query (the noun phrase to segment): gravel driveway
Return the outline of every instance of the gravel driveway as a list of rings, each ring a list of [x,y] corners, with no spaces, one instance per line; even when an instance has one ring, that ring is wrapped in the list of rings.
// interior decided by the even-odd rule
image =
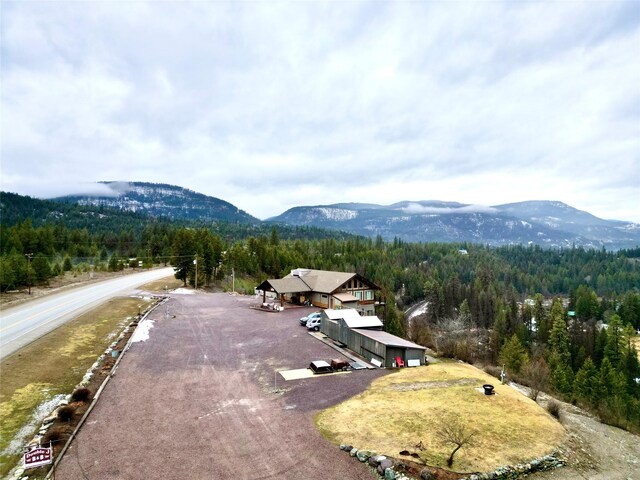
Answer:
[[[155,322],[147,341],[133,344],[123,359],[118,370],[57,470],[57,479],[210,479],[217,478],[252,479],[272,478],[337,479],[374,479],[368,467],[352,459],[322,437],[313,424],[314,413],[365,390],[373,379],[385,374],[383,370],[361,371],[285,382],[276,370],[305,368],[311,360],[341,357],[337,352],[307,334],[306,329],[298,325],[298,319],[314,309],[289,309],[277,314],[248,309],[255,299],[219,293],[199,293],[195,295],[174,295],[167,305],[174,318],[165,319],[163,306],[150,316]],[[274,391],[275,380],[280,391]]]

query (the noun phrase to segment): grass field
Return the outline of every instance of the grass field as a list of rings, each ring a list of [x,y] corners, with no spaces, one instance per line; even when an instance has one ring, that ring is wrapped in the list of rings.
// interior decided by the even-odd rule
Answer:
[[[151,292],[165,292],[165,287],[170,291],[174,289],[179,288],[183,286],[183,282],[173,277],[168,277],[145,284],[139,287],[139,289]]]
[[[62,396],[70,393],[81,380],[87,370],[119,333],[121,328],[129,322],[128,318],[133,316],[148,306],[151,301],[125,297],[113,299],[58,328],[3,360],[0,364],[1,381],[0,386],[0,477],[4,476],[18,461],[22,453],[22,447],[32,438],[39,423]]]
[[[496,379],[470,365],[459,363],[440,363],[425,367],[404,369],[376,380],[366,392],[316,415],[316,425],[328,439],[336,443],[347,443],[397,458],[402,450],[418,453],[424,463],[446,468],[446,461],[452,449],[437,439],[435,433],[439,420],[457,416],[470,428],[477,431],[474,446],[461,448],[456,454],[452,470],[460,472],[489,471],[501,465],[516,463],[549,453],[561,442],[565,434],[563,427],[536,403],[510,387],[498,383]],[[495,385],[496,395],[487,396],[476,389],[486,383]],[[414,447],[421,441],[425,450],[419,451]]]

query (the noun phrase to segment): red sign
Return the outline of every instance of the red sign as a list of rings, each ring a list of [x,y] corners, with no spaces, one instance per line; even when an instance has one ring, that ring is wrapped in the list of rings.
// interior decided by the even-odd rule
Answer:
[[[39,467],[40,466],[47,465],[52,463],[52,449],[44,447],[37,447],[25,453],[23,458],[24,462],[24,469]]]

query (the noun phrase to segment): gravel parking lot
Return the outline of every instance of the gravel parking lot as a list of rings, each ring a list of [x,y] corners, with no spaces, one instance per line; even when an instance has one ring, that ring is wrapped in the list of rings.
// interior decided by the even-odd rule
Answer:
[[[370,479],[374,477],[367,467],[352,459],[322,437],[313,424],[314,413],[363,391],[373,379],[385,374],[383,370],[355,371],[347,374],[323,376],[286,382],[276,371],[303,368],[312,360],[338,358],[339,353],[310,336],[298,323],[298,318],[315,310],[308,308],[293,308],[277,314],[248,309],[255,299],[219,293],[199,293],[195,295],[174,295],[167,305],[174,318],[166,319],[164,305],[150,315],[155,322],[147,341],[133,344],[123,359],[118,370],[57,470],[57,479],[197,479],[228,478],[251,479],[281,478],[328,479]],[[280,392],[273,392],[275,381]]]

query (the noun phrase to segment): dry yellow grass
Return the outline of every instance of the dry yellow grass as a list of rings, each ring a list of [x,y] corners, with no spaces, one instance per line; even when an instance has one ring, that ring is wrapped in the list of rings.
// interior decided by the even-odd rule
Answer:
[[[166,287],[169,291],[183,286],[183,282],[171,276],[142,285],[139,289],[151,292],[164,292]]]
[[[4,476],[20,459],[22,445],[32,437],[38,425],[34,418],[34,413],[39,406],[50,401],[57,395],[70,393],[96,359],[115,338],[122,327],[141,309],[146,308],[151,301],[128,297],[126,298],[115,298],[65,324],[2,360],[0,364],[0,477]]]
[[[396,457],[401,450],[416,451],[415,446],[421,440],[426,450],[417,452],[426,463],[446,468],[446,460],[451,450],[435,436],[436,424],[440,419],[455,416],[478,432],[473,446],[463,448],[456,454],[453,469],[460,472],[489,471],[501,465],[512,464],[549,453],[561,442],[565,434],[563,427],[536,403],[510,387],[502,385],[494,378],[470,365],[458,363],[442,363],[420,368],[404,369],[376,380],[366,392],[318,414],[315,421],[323,434],[336,443],[346,443]],[[495,386],[496,395],[486,396],[476,389],[489,382]]]

